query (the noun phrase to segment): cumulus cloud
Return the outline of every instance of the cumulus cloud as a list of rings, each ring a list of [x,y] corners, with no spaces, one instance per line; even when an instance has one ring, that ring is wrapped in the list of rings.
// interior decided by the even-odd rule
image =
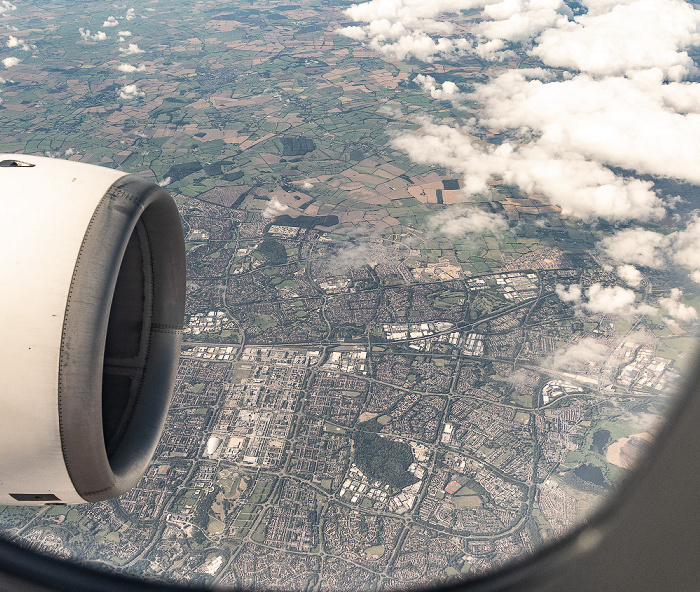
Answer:
[[[79,32],[82,39],[88,41],[86,40],[100,41],[105,40],[108,38],[105,32],[99,30],[96,34],[91,34],[91,30],[80,27]]]
[[[335,33],[348,37],[357,41],[362,41],[367,38],[367,34],[362,27],[354,26],[350,26],[342,28],[336,29]]]
[[[158,184],[159,186],[164,187],[170,184],[171,180],[171,177],[168,176],[161,180]]]
[[[125,18],[127,21],[132,20],[135,18],[135,10],[133,7],[128,9],[125,15]]]
[[[141,64],[137,66],[132,65],[127,63],[121,63],[117,66],[117,70],[127,73],[138,72],[145,70],[145,65]]]
[[[25,51],[29,51],[30,47],[26,42],[14,36],[10,35],[5,45],[9,48],[19,48]]]
[[[555,290],[557,295],[563,301],[572,303],[579,308],[595,314],[603,314],[623,316],[629,316],[641,314],[652,314],[656,312],[655,308],[643,303],[636,304],[636,296],[633,290],[624,288],[620,286],[604,286],[599,283],[595,283],[584,291],[579,285],[572,285],[567,288],[562,285],[556,285]]]
[[[20,63],[19,59],[13,56],[2,59],[2,63],[5,68],[10,68],[15,66]]]
[[[380,114],[386,115],[390,117],[395,118],[403,117],[403,113],[399,107],[394,105],[384,104],[378,108],[377,112]]]
[[[560,20],[540,35],[532,52],[550,66],[568,68],[596,75],[617,75],[628,74],[632,71],[659,68],[667,79],[678,81],[697,69],[686,50],[691,46],[700,44],[700,11],[695,10],[692,5],[682,0],[638,0],[613,4],[588,2],[589,12],[572,20]]]
[[[429,217],[426,223],[427,229],[432,232],[442,234],[451,237],[465,236],[469,234],[487,232],[496,233],[506,230],[507,224],[501,215],[485,212],[471,205],[456,205]]]
[[[118,26],[119,22],[114,16],[109,16],[103,23],[102,27],[114,27]]]
[[[327,267],[333,275],[339,275],[351,269],[356,269],[367,265],[383,255],[383,249],[376,249],[376,244],[364,238],[361,242],[350,242],[342,245],[342,247],[328,256]]]
[[[555,291],[558,296],[562,301],[566,302],[579,303],[582,297],[582,291],[580,286],[576,284],[570,285],[568,288],[560,284],[555,285]]]
[[[309,190],[313,188],[313,184],[307,181],[302,184],[302,188],[306,190]]]
[[[119,51],[124,55],[132,55],[142,53],[144,51],[140,49],[136,43],[131,43],[126,47],[119,47]]]
[[[456,12],[482,5],[484,0],[439,0],[432,2],[425,2],[418,0],[372,0],[366,3],[353,5],[344,12],[352,21],[367,24],[349,26],[337,30],[338,33],[359,41],[367,41],[370,47],[381,53],[402,60],[412,56],[428,63],[438,56],[445,56],[463,53],[472,47],[471,43],[464,37],[452,39],[445,36],[454,32],[454,26],[449,22],[436,19],[443,12]]]
[[[625,264],[617,267],[616,272],[619,277],[627,284],[633,287],[637,287],[641,284],[642,280],[642,274],[637,268],[632,265]]]
[[[526,192],[544,195],[562,208],[563,212],[587,220],[599,217],[617,220],[660,218],[665,212],[651,182],[618,177],[611,170],[576,153],[562,152],[555,156],[535,143],[520,145],[510,142],[495,146],[479,142],[474,130],[468,126],[458,128],[426,122],[418,132],[397,137],[392,142],[393,146],[404,151],[416,162],[438,164],[464,174],[464,191],[466,195],[486,193],[489,188],[489,181],[498,179],[518,186]]]
[[[633,264],[651,268],[659,268],[665,265],[666,260],[665,253],[670,243],[669,237],[659,233],[639,228],[632,228],[619,231],[615,234],[602,240],[599,244],[614,261]]]
[[[136,84],[129,84],[122,87],[119,92],[119,97],[124,100],[129,100],[140,97],[144,96],[143,92],[139,90]]]
[[[440,100],[447,100],[454,101],[460,99],[462,96],[457,85],[453,82],[448,80],[440,84],[431,76],[427,76],[419,74],[414,77],[414,81],[430,94],[431,97]]]
[[[483,13],[486,19],[476,25],[474,29],[475,33],[482,38],[488,40],[484,43],[503,41],[516,42],[526,42],[550,27],[568,22],[567,16],[572,14],[569,8],[560,0],[504,0],[494,3],[488,3],[484,6]]]
[[[609,351],[609,347],[604,343],[592,337],[587,337],[580,340],[579,342],[562,349],[557,350],[552,356],[543,362],[543,367],[554,369],[565,369],[569,370],[578,368],[584,364],[600,364],[608,357]]]
[[[674,320],[688,322],[697,319],[698,315],[696,309],[681,302],[681,300],[683,293],[679,288],[672,288],[668,297],[663,297],[659,298],[659,303]]]
[[[615,234],[602,240],[599,245],[610,258],[621,264],[631,264],[654,268],[660,268],[673,264],[681,265],[689,270],[691,279],[700,283],[700,259],[698,255],[700,251],[700,217],[695,215],[684,228],[665,235],[660,233],[639,228],[632,228],[619,231]]]
[[[680,264],[692,270],[691,277],[693,280],[700,283],[700,259],[698,255],[700,252],[700,217],[696,216],[686,227],[686,228],[671,234],[671,245],[669,258],[676,263]]]
[[[131,31],[127,30],[121,30],[123,31],[118,31],[118,35],[119,35],[122,37],[128,37],[132,35]]]
[[[272,198],[269,203],[266,207],[262,212],[262,216],[269,219],[280,215],[289,209],[289,207],[281,202],[276,198]]]
[[[653,314],[657,309],[643,303],[636,304],[636,297],[634,291],[620,286],[603,286],[599,283],[595,283],[586,290],[586,296],[587,300],[583,304],[584,308],[593,313],[627,316],[639,314]]]
[[[419,30],[431,33],[438,33],[447,34],[453,32],[453,26],[448,22],[435,20],[443,13],[453,13],[483,5],[481,0],[435,0],[431,2],[425,2],[421,0],[373,0],[360,4],[355,4],[346,10],[345,14],[354,21],[367,23],[378,33],[387,34],[387,30],[394,26],[394,38],[408,30]]]
[[[476,87],[474,98],[484,106],[473,129],[426,126],[417,134],[398,137],[393,144],[420,162],[431,162],[464,173],[468,193],[486,192],[493,178],[517,185],[526,193],[538,194],[561,206],[564,212],[589,221],[600,216],[614,221],[660,219],[667,211],[651,182],[633,176],[640,175],[675,178],[699,185],[700,179],[700,95],[700,83],[684,81],[699,73],[687,50],[700,44],[700,11],[684,0],[585,0],[586,13],[575,16],[562,0],[373,0],[352,6],[344,12],[355,24],[337,31],[398,60],[413,57],[427,61],[473,52],[486,59],[529,53],[548,67],[565,68],[566,72],[509,70]],[[481,18],[473,20],[469,39],[448,14],[470,9],[481,9]],[[513,140],[495,148],[477,140],[485,128],[509,133]],[[423,75],[415,80],[438,99],[451,92]],[[700,282],[700,268],[694,266],[695,276]],[[429,156],[427,146],[437,149]]]
[[[507,42],[525,42],[545,29],[567,19],[571,12],[562,0],[443,0],[428,2],[417,0],[372,0],[366,3],[353,5],[344,12],[354,22],[367,24],[344,27],[335,32],[356,40],[368,42],[369,46],[380,52],[399,59],[410,57],[429,62],[438,57],[454,56],[472,51],[484,58],[500,58],[513,54],[503,49]],[[454,36],[455,27],[444,13],[455,13],[475,8],[482,8],[484,20],[472,27],[472,34],[476,40],[476,44],[462,36]]]
[[[568,80],[550,81],[531,79],[520,71],[514,70],[503,74],[476,89],[475,98],[484,104],[483,123],[488,126],[516,131],[526,129],[536,133],[537,139],[531,142],[552,156],[566,152],[578,154],[583,158],[644,173],[681,179],[700,184],[700,169],[695,165],[700,159],[700,84],[682,83],[664,83],[661,71],[645,71],[630,78],[618,77],[595,79],[587,75],[578,75]]]
[[[370,47],[382,54],[401,60],[413,57],[425,62],[431,62],[438,56],[455,56],[465,53],[467,49],[471,47],[470,43],[465,39],[453,40],[441,37],[436,40],[422,32],[403,35],[395,41],[390,43],[383,43],[375,37],[371,40]]]
[[[6,13],[7,12],[16,10],[17,6],[8,0],[2,0],[0,3],[0,14]]]
[[[337,32],[359,41],[367,41],[376,49],[402,59],[411,55],[429,61],[437,55],[451,53],[457,47],[491,58],[512,54],[502,49],[509,43],[522,44],[549,66],[562,67],[598,75],[624,74],[634,69],[660,68],[670,80],[679,80],[696,69],[686,50],[697,43],[700,32],[698,11],[682,0],[628,0],[622,3],[605,0],[590,0],[586,1],[587,14],[575,16],[562,0],[444,0],[428,2],[417,0],[372,0],[346,8],[345,14],[358,25],[341,28]],[[464,37],[454,37],[455,28],[448,14],[470,9],[482,9],[481,19],[470,29],[475,41],[474,45]],[[429,49],[427,39],[442,46],[434,50]]]

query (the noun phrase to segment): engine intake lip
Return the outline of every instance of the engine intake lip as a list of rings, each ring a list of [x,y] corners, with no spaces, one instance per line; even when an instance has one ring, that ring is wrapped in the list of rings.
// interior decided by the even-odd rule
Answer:
[[[73,274],[66,307],[60,351],[58,390],[59,426],[63,456],[71,480],[78,494],[87,501],[94,502],[118,496],[132,488],[144,473],[156,447],[166,418],[179,357],[184,312],[185,276],[184,242],[180,217],[172,198],[161,188],[130,174],[117,180],[102,197],[87,228]]]

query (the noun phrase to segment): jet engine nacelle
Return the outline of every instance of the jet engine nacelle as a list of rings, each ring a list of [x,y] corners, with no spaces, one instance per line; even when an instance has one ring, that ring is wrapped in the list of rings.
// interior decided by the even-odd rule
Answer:
[[[0,503],[13,505],[93,502],[116,497],[133,487],[144,473],[160,437],[170,401],[180,351],[185,294],[185,263],[182,224],[173,199],[160,187],[124,172],[65,160],[19,155],[0,154],[1,239],[0,243]]]

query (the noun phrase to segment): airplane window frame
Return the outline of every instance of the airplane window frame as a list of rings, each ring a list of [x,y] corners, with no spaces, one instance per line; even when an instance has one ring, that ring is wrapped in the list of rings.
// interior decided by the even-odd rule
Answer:
[[[426,588],[450,591],[543,590],[656,590],[660,589],[683,590],[700,589],[700,561],[689,562],[681,568],[687,554],[700,552],[700,490],[700,470],[693,465],[700,456],[700,436],[692,427],[700,425],[700,356],[696,355],[696,361],[685,389],[674,401],[657,440],[642,461],[601,507],[596,509],[589,521],[574,527],[562,537],[546,542],[531,555],[520,555],[502,566],[480,575],[435,585],[426,584]],[[101,563],[70,559],[62,560],[8,539],[0,531],[0,592],[14,590],[44,591],[53,590],[152,590],[213,589],[199,585],[158,581],[154,577],[118,572]],[[631,517],[649,515],[650,521],[635,530]],[[667,519],[672,514],[681,518],[677,521]],[[664,507],[658,513],[654,511],[655,505]],[[634,585],[624,578],[635,577]],[[685,487],[676,485],[684,479]]]

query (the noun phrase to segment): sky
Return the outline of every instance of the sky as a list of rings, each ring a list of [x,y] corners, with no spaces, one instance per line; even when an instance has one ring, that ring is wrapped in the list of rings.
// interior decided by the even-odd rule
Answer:
[[[484,82],[467,91],[449,79],[440,83],[427,74],[420,74],[412,80],[435,100],[464,106],[464,118],[460,124],[437,122],[427,114],[415,120],[420,129],[394,137],[392,144],[415,161],[440,165],[462,175],[465,202],[491,194],[490,182],[498,179],[561,207],[563,212],[582,223],[594,225],[603,220],[618,230],[597,245],[603,259],[610,263],[620,282],[616,286],[592,286],[568,300],[590,313],[652,314],[651,307],[636,303],[633,290],[644,281],[644,271],[670,265],[682,266],[693,281],[700,283],[700,219],[696,211],[682,217],[675,213],[680,198],[659,193],[651,178],[667,178],[700,185],[700,72],[688,52],[700,45],[700,10],[681,0],[582,0],[575,12],[561,0],[372,0],[351,6],[344,14],[353,23],[335,32],[399,60],[417,60],[427,65],[443,63],[459,66],[461,60],[476,56],[493,63]],[[682,291],[675,287],[660,301],[660,313],[674,319],[692,319],[694,309],[682,308]],[[466,205],[441,213],[433,224],[449,235],[460,231],[460,220],[465,218]],[[461,225],[462,231],[500,230],[492,218]],[[489,128],[509,139],[496,146],[479,140],[479,133]],[[654,223],[671,220],[678,229],[672,232],[648,229]],[[456,18],[460,11],[471,11],[475,19]],[[521,57],[534,67],[518,68]]]

